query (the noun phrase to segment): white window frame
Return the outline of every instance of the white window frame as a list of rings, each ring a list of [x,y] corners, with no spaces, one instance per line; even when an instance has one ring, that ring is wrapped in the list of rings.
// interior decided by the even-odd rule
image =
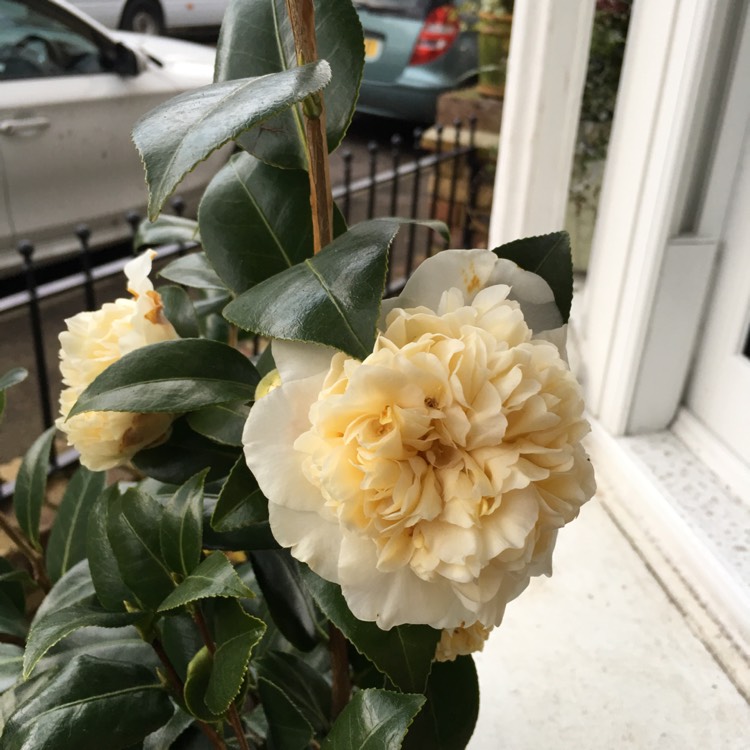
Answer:
[[[575,303],[572,321],[593,428],[589,449],[596,465],[603,503],[622,528],[635,530],[638,549],[655,569],[677,571],[692,603],[691,621],[724,664],[731,665],[749,642],[750,598],[676,510],[657,474],[633,453],[628,445],[671,427],[681,440],[740,495],[747,492],[746,467],[729,465],[729,454],[680,408],[706,306],[710,303],[712,279],[750,103],[746,80],[732,72],[749,68],[750,61],[738,58],[739,36],[750,36],[750,0],[635,0],[585,292]],[[541,93],[559,79],[559,67],[580,72],[582,52],[564,40],[594,6],[584,0],[564,0],[569,19],[541,35],[533,29],[535,11],[546,2],[516,0],[490,244],[563,227],[569,175],[555,173],[573,155],[572,126],[579,118],[580,100],[560,101],[552,91],[546,101]],[[549,159],[547,145],[558,138],[558,159]],[[727,83],[735,79],[739,96],[728,90]],[[520,199],[513,189],[526,191]]]
[[[701,222],[689,214],[699,202],[706,183],[705,170],[716,141],[717,114],[733,51],[732,36],[745,2],[726,0],[663,0],[658,3],[635,1],[593,245],[582,324],[583,348],[588,406],[612,435],[636,434],[664,429],[672,423],[682,397],[711,284],[720,231],[729,195],[713,211],[722,221]],[[731,183],[736,160],[713,178]]]
[[[722,85],[732,67],[733,36],[749,0],[635,0],[629,34],[583,305],[578,301],[578,336],[582,341],[582,372],[589,410],[613,436],[662,430],[672,423],[681,400],[710,287],[720,227],[728,196],[719,197],[702,213],[715,217],[698,223],[693,217],[706,181],[705,172],[715,140],[716,112],[726,94]],[[563,228],[595,0],[516,0],[490,232],[490,247],[520,237]],[[737,164],[732,156],[716,162],[726,171]],[[731,184],[732,174],[711,177]]]

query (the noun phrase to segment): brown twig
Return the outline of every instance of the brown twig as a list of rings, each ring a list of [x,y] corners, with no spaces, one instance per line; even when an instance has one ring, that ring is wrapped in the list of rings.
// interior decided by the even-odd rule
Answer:
[[[329,622],[329,648],[331,657],[332,675],[332,717],[334,721],[348,703],[351,695],[351,682],[350,678],[347,641],[341,632],[333,624]]]
[[[41,553],[37,551],[18,529],[13,526],[4,514],[0,513],[0,528],[11,540],[15,544],[19,551],[28,561],[32,570],[32,575],[37,584],[43,589],[46,594],[51,588],[51,583],[48,577],[45,566],[44,559]]]
[[[203,641],[209,652],[213,655],[216,651],[216,646],[199,605],[193,606],[193,618],[201,635]],[[241,750],[250,750],[242,725],[241,718],[233,702],[228,709],[227,716],[237,739]]]
[[[333,204],[327,142],[325,107],[322,92],[317,92],[306,99],[302,107],[305,131],[305,146],[308,159],[308,171],[310,184],[314,242],[314,251],[317,253],[333,240]],[[314,62],[318,59],[313,0],[286,0],[287,9],[293,33],[298,64],[302,65]]]
[[[171,662],[160,640],[157,638],[151,641],[151,645],[156,653],[166,672],[167,677],[178,699],[182,700],[184,691],[184,685],[182,681]],[[226,750],[226,745],[224,741],[214,729],[209,725],[201,721],[197,721],[198,725],[201,730],[211,742],[216,750]]]

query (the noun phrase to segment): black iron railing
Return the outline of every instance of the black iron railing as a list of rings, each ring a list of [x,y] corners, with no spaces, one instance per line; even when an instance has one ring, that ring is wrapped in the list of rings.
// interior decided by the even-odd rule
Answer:
[[[112,289],[98,292],[110,280],[118,280],[133,251],[127,243],[107,251],[92,248],[92,234],[86,226],[80,226],[75,230],[81,250],[62,264],[39,266],[35,263],[33,243],[24,240],[17,248],[23,263],[23,272],[12,279],[0,280],[0,329],[11,345],[0,350],[0,373],[20,364],[31,371],[36,390],[33,408],[29,408],[29,392],[25,398],[23,427],[30,435],[15,434],[12,449],[15,454],[23,453],[36,433],[54,424],[57,396],[60,386],[56,363],[49,364],[55,355],[57,333],[63,329],[63,316],[45,308],[65,299],[74,313],[81,309],[92,310],[116,292]],[[460,226],[450,226],[454,243],[464,247],[472,247],[471,211],[475,194],[474,184],[478,169],[474,139],[475,123],[471,122],[467,144],[462,146],[461,123],[454,123],[455,137],[450,144],[445,142],[443,127],[437,126],[435,134],[435,147],[433,153],[406,151],[401,136],[394,136],[386,153],[374,142],[369,144],[366,164],[362,176],[355,177],[356,157],[345,148],[340,155],[343,179],[334,190],[334,197],[348,224],[377,216],[393,215],[422,219],[435,218],[438,205],[438,183],[449,175],[450,186],[446,215],[453,218],[459,187],[467,199]],[[446,246],[442,238],[425,228],[410,223],[390,249],[387,289],[391,295],[399,291],[419,260]],[[199,248],[195,242],[156,247],[157,263]],[[53,471],[77,461],[76,451],[67,450],[54,457]],[[134,236],[142,218],[131,211],[125,218]],[[13,482],[6,482],[0,488],[0,499],[13,493]],[[180,216],[185,204],[178,198],[172,202],[172,210]],[[2,430],[15,432],[12,414],[8,414]],[[11,406],[18,393],[15,389],[8,398]],[[414,134],[415,143],[419,143],[422,133],[418,129]],[[0,452],[11,458],[6,445]],[[29,382],[16,389],[34,387]]]

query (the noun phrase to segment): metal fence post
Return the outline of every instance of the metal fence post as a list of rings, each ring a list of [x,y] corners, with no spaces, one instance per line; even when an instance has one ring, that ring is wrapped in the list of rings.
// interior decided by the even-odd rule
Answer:
[[[343,212],[344,218],[348,226],[350,220],[351,202],[352,163],[353,158],[353,154],[351,150],[347,149],[342,154],[344,174],[344,181]]]
[[[186,206],[185,200],[180,196],[176,196],[171,200],[170,204],[176,216],[182,218],[185,212]],[[184,256],[185,252],[185,243],[179,242],[178,258]]]
[[[91,232],[88,226],[82,224],[77,226],[75,232],[79,240],[81,247],[81,252],[80,257],[82,270],[84,275],[84,294],[86,309],[92,312],[96,307],[95,296],[91,266],[90,249],[89,241],[91,236]]]
[[[442,142],[444,127],[442,124],[437,124],[436,129],[435,156],[433,175],[433,189],[431,199],[430,210],[428,218],[433,220],[436,214],[438,195],[440,188],[440,167],[441,163],[440,158],[442,151]],[[432,255],[432,245],[433,239],[431,233],[428,232],[425,253],[428,257]]]
[[[473,116],[470,120],[469,151],[467,155],[467,163],[469,174],[467,181],[467,197],[463,228],[462,247],[467,249],[473,247],[473,232],[472,228],[473,216],[476,205],[478,192],[480,187],[479,182],[481,170],[481,165],[476,146],[477,117]]]
[[[18,251],[23,259],[29,298],[29,308],[32,331],[33,346],[37,372],[37,381],[42,411],[44,429],[50,427],[54,422],[52,413],[48,373],[45,353],[42,323],[33,262],[34,245],[26,239],[18,244]]]
[[[378,144],[374,141],[370,141],[367,146],[369,154],[369,188],[367,210],[367,215],[368,219],[373,219],[375,212],[375,203],[377,166]]]
[[[130,227],[132,240],[134,241],[137,234],[139,226],[141,222],[141,217],[139,213],[135,211],[129,211],[125,216],[126,221]],[[132,246],[132,253],[135,257],[138,253],[138,248],[135,247],[135,243],[133,241]]]
[[[419,196],[421,177],[421,169],[419,156],[416,157],[416,167],[412,189],[410,212],[410,218],[417,219],[419,204]],[[406,266],[406,272],[407,278],[413,269],[417,224],[413,223],[409,226]],[[416,128],[413,132],[413,138],[415,146],[419,146],[423,132],[421,128]]]
[[[394,134],[391,138],[391,154],[393,177],[391,185],[390,208],[389,212],[391,216],[398,216],[399,181],[399,171],[401,156],[401,150],[402,140],[400,134]],[[394,249],[398,241],[398,237],[391,245],[389,249],[387,272],[386,285],[390,284],[392,278],[393,270]]]
[[[451,246],[453,238],[452,230],[456,198],[456,194],[458,179],[458,170],[460,159],[457,154],[453,159],[451,174],[451,179],[447,219],[447,223],[451,232]],[[462,124],[461,120],[457,119],[453,121],[455,133],[454,142],[454,151],[458,152],[461,147],[461,140]]]

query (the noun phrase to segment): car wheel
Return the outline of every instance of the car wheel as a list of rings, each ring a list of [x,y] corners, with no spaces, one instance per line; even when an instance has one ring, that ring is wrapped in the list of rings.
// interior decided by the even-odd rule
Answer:
[[[163,11],[157,0],[129,0],[123,12],[119,27],[124,30],[153,35],[162,35],[165,31]]]

